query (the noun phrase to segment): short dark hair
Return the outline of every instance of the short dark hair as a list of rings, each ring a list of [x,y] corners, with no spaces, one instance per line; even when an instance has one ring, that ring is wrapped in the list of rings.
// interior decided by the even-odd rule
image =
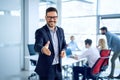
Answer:
[[[86,39],[85,41],[85,45],[89,44],[90,46],[92,44],[92,40],[90,39]]]
[[[48,12],[50,12],[55,11],[58,15],[58,13],[57,9],[53,7],[50,7],[46,9],[46,16]]]
[[[104,27],[100,28],[100,30],[104,30],[107,31],[107,27],[103,26]]]

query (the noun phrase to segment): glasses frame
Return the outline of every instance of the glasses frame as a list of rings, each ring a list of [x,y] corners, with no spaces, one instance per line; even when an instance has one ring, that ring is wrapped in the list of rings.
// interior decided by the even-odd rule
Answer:
[[[59,16],[47,16],[46,15],[47,19],[51,20],[52,19],[56,20],[58,17]]]

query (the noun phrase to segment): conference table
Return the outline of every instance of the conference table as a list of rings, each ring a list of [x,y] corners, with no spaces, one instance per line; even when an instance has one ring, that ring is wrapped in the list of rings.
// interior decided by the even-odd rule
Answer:
[[[77,60],[73,58],[69,57],[65,56],[67,57],[62,58],[62,66],[69,65],[77,62],[81,62],[82,61],[86,59],[84,58]],[[40,55],[36,54],[38,55],[33,55],[29,56],[31,55],[25,56],[26,59],[29,59],[37,61],[38,60],[38,56]],[[72,55],[75,56],[73,55],[78,55],[82,52],[80,51],[72,51]]]
[[[78,62],[85,60],[84,58],[77,60],[70,57],[65,57],[63,58],[62,59],[62,66],[68,65]],[[29,59],[37,61],[38,59],[38,55],[33,55],[31,56],[25,56],[26,59]]]
[[[84,58],[77,60],[73,58],[72,59],[69,55],[69,57],[67,56],[63,58],[62,59],[62,65],[65,75],[64,73],[64,77],[67,77],[68,75],[68,69],[67,68],[72,65],[78,63],[81,63],[82,66],[85,60],[86,62],[86,59]],[[37,61],[39,56],[40,55],[32,55],[30,56],[25,56],[26,59],[29,59]],[[72,53],[73,57],[74,55],[78,55],[82,52],[78,51],[73,51]],[[66,70],[65,67],[65,66],[67,66]],[[74,66],[70,67],[72,68]]]

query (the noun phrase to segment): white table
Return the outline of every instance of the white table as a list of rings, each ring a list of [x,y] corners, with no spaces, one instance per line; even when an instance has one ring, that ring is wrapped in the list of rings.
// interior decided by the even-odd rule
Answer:
[[[83,59],[77,60],[69,57],[66,57],[62,58],[62,66],[74,64],[73,63],[79,62],[83,60],[85,59]],[[38,55],[33,55],[31,56],[25,56],[26,59],[36,60],[37,62],[38,58]]]
[[[84,58],[77,60],[69,57],[65,57],[63,58],[62,59],[62,65],[64,72],[64,78],[67,78],[68,76],[68,67],[72,65],[73,64],[77,64],[75,63],[79,62],[83,63],[85,59],[86,58]],[[38,56],[40,55],[33,55],[31,56],[25,56],[26,59],[30,59],[38,61],[36,60],[38,60]],[[67,68],[65,68],[66,65]],[[72,68],[72,67],[71,66],[71,68]]]
[[[77,51],[72,51],[72,55],[79,55],[83,52],[82,51],[76,50]]]

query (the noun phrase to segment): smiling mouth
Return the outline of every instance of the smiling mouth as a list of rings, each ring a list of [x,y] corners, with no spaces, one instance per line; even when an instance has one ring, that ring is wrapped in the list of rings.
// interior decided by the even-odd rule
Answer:
[[[50,23],[55,21],[49,21]]]

